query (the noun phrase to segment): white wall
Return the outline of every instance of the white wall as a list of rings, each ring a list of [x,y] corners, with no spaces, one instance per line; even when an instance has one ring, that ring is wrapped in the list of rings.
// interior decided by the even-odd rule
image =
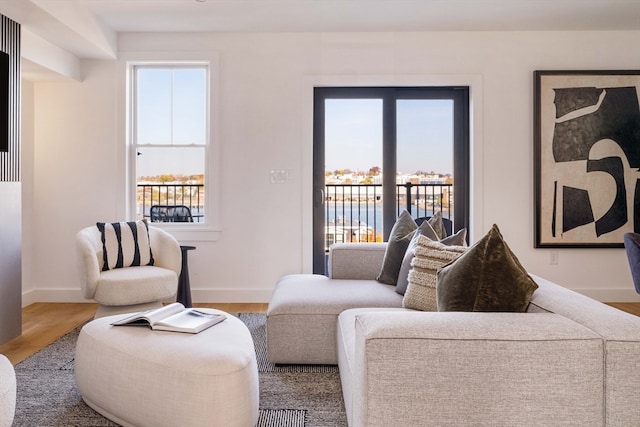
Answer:
[[[29,230],[36,220],[34,208],[33,155],[35,146],[34,139],[34,83],[23,79],[21,83],[21,143],[22,197],[22,224],[23,228],[22,253],[23,257],[31,257],[35,248],[33,233]],[[23,304],[24,306],[32,301],[24,301],[24,295],[30,293],[34,290],[36,280],[35,269],[32,268],[32,262],[22,262],[22,282]]]
[[[359,85],[470,84],[473,112],[472,239],[477,240],[495,222],[525,267],[536,274],[605,301],[637,301],[623,249],[559,249],[559,265],[549,265],[549,250],[533,248],[533,71],[547,69],[640,69],[640,32],[544,32],[323,34],[319,33],[193,34],[121,34],[118,50],[129,57],[137,52],[212,52],[219,56],[219,131],[221,177],[220,238],[214,242],[192,242],[198,249],[189,254],[194,301],[267,301],[279,275],[311,271],[311,89],[314,84]],[[30,282],[24,284],[25,302],[82,300],[75,267],[74,236],[79,229],[100,220],[121,220],[124,216],[121,172],[123,168],[119,146],[122,142],[118,61],[84,61],[82,82],[34,83],[33,121],[33,142],[33,162],[22,168],[33,182],[33,197],[25,199],[25,209],[34,212],[26,217],[24,267]],[[292,182],[271,185],[268,172],[273,169],[290,169]]]

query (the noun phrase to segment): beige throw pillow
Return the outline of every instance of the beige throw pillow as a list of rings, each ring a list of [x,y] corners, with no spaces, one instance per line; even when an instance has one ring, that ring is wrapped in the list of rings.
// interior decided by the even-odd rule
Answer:
[[[449,246],[420,235],[418,239],[414,257],[411,264],[412,268],[409,273],[408,278],[408,286],[403,299],[403,307],[423,311],[437,311],[436,294],[436,279],[438,269],[454,260],[464,253],[467,248],[464,246]]]
[[[435,232],[427,221],[424,221],[416,231],[410,243],[404,256],[398,277],[396,288],[396,292],[401,295],[404,295],[408,286],[408,276],[411,269],[411,263],[415,255],[415,249],[417,245],[418,236],[423,235],[435,241],[438,240]],[[466,239],[467,229],[463,228],[456,233],[441,240],[438,241],[448,246],[467,246]]]

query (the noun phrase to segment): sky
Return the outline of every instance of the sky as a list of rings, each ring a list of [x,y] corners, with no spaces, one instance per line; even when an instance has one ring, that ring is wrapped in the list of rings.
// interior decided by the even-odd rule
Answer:
[[[139,144],[204,145],[206,134],[206,68],[176,69],[172,72],[166,69],[140,68],[138,72],[137,113],[136,137]],[[397,100],[397,139],[398,173],[412,174],[419,170],[445,174],[453,172],[453,104],[451,100],[405,100]],[[375,166],[382,167],[382,99],[327,99],[325,106],[325,170],[331,171],[339,169],[368,170]],[[191,175],[204,173],[204,150],[185,148],[177,152],[174,148],[144,148],[138,149],[137,176],[154,176],[165,173]]]
[[[451,100],[397,100],[397,150],[398,172],[410,174],[419,170],[446,174],[453,172],[453,104]],[[343,169],[368,170],[374,166],[382,167],[382,101],[378,99],[328,99],[325,105],[325,169],[330,171]]]
[[[165,69],[143,68],[138,71],[137,114],[137,140],[139,144],[167,144],[175,146],[181,146],[193,144],[204,146],[206,137],[206,92],[206,69],[201,67],[194,69],[177,69],[172,72]],[[138,149],[137,164],[137,176],[155,176],[168,173],[187,175],[204,174],[204,148],[200,147],[178,148],[144,147]]]

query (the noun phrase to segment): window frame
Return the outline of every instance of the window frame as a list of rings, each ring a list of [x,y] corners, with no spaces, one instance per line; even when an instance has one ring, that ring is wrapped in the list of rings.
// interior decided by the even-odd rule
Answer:
[[[155,144],[136,144],[136,95],[135,72],[138,67],[152,68],[183,67],[204,67],[206,71],[206,80],[207,88],[206,101],[207,115],[205,125],[205,144],[198,147],[204,147],[205,155],[204,163],[205,221],[200,223],[151,223],[170,232],[177,240],[196,241],[217,241],[221,230],[219,223],[220,179],[218,130],[219,132],[218,79],[219,69],[217,55],[209,53],[185,55],[181,53],[153,54],[138,54],[134,55],[123,55],[121,62],[123,69],[121,75],[124,79],[121,83],[123,98],[123,134],[124,143],[120,144],[124,168],[119,176],[123,176],[124,196],[122,209],[129,220],[136,220],[136,199],[137,187],[136,164],[136,151],[138,147],[150,148],[160,146]],[[174,147],[180,148],[179,144]]]
[[[454,155],[453,173],[456,182],[454,199],[458,201],[454,213],[454,232],[464,228],[471,230],[471,128],[472,124],[470,95],[471,85],[427,85],[411,86],[368,86],[314,85],[313,90],[313,119],[312,190],[313,196],[312,219],[312,268],[314,273],[323,275],[326,270],[326,259],[323,246],[318,243],[323,239],[324,233],[317,224],[325,222],[323,210],[324,202],[319,206],[318,201],[323,199],[323,190],[317,183],[324,180],[324,118],[325,111],[324,102],[328,99],[381,99],[383,104],[383,170],[392,171],[383,176],[383,192],[395,193],[396,185],[397,150],[396,143],[396,109],[398,100],[425,99],[448,99],[454,102],[453,111],[454,121],[453,147]],[[384,201],[383,212],[396,211],[396,215],[383,215],[383,229],[384,241],[388,240],[389,235],[397,217],[396,199],[386,197]],[[321,158],[322,165],[316,161]]]

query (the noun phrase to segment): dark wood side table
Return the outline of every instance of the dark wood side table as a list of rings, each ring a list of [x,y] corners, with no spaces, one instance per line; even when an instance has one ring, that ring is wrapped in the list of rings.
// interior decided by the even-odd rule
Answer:
[[[190,286],[188,266],[188,251],[197,249],[195,246],[181,246],[182,258],[182,267],[181,272],[179,278],[177,296],[177,302],[181,303],[188,308],[192,307],[192,303]]]

